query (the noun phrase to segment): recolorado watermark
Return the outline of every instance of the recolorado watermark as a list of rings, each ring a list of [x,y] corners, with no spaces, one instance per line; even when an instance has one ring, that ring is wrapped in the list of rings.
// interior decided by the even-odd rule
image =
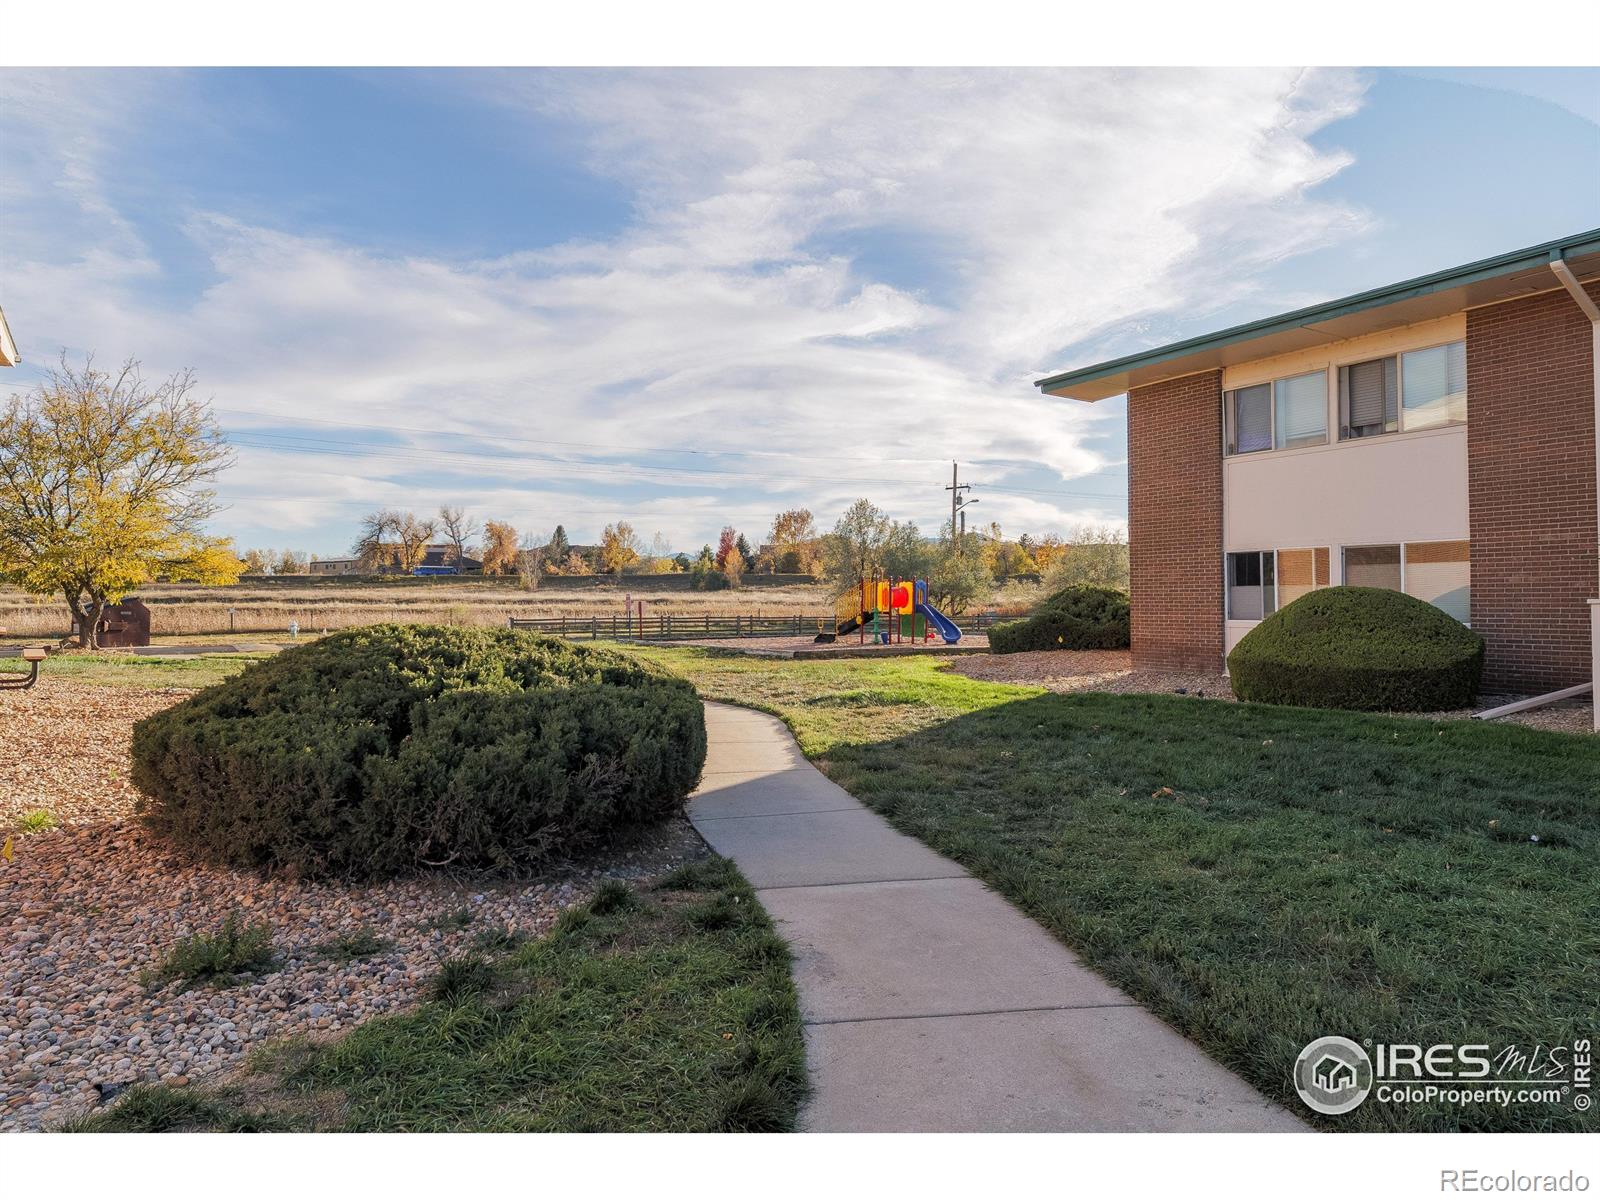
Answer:
[[[1593,1110],[1594,1066],[1592,1038],[1580,1037],[1567,1044],[1493,1047],[1487,1044],[1421,1044],[1357,1041],[1336,1035],[1311,1041],[1297,1057],[1293,1073],[1296,1090],[1309,1108],[1323,1115],[1336,1116],[1351,1112],[1369,1100],[1385,1104],[1428,1104],[1493,1105],[1507,1108],[1535,1104],[1566,1106],[1579,1114]]]
[[[1440,1173],[1440,1193],[1487,1194],[1572,1194],[1588,1192],[1590,1185],[1589,1177],[1573,1170],[1560,1174],[1508,1171],[1485,1171],[1469,1169],[1442,1169]]]

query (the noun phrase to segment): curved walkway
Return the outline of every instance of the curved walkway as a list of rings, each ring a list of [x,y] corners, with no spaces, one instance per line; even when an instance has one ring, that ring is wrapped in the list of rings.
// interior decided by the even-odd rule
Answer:
[[[753,710],[708,703],[709,750],[704,775],[689,807],[690,820],[715,850],[735,860],[793,948],[813,1091],[801,1127],[816,1131],[1300,1131],[1306,1127],[1091,971],[1050,934],[952,861],[898,831],[808,764],[781,721]]]

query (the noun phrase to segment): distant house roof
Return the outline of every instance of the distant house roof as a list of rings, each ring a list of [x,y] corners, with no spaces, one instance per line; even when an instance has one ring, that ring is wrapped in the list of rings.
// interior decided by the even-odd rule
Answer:
[[[1038,380],[1035,385],[1050,395],[1096,402],[1136,387],[1415,323],[1561,286],[1549,264],[1563,260],[1580,281],[1600,276],[1600,228],[1451,268],[1438,272]]]
[[[430,545],[425,548],[424,557],[418,565],[424,567],[440,567],[457,566],[455,548],[451,543]],[[482,562],[463,554],[459,566],[462,571],[482,570]]]
[[[3,310],[0,310],[0,366],[15,366],[20,362],[21,358],[4,316]]]

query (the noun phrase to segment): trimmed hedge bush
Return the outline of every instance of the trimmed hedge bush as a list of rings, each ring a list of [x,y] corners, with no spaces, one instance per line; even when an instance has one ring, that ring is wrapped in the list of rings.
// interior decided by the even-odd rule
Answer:
[[[1484,639],[1435,606],[1399,592],[1383,589],[1342,586],[1314,590],[1264,619],[1237,644],[1227,658],[1233,690],[1241,700],[1314,707],[1390,711],[1437,711],[1464,708],[1475,700],[1484,667]]]
[[[428,866],[526,868],[593,844],[612,832],[679,812],[704,763],[706,738],[702,706],[691,684],[620,653],[515,631],[390,625],[352,630],[286,651],[135,725],[132,780],[144,794],[137,811],[148,828],[207,861],[306,875],[378,878]]]
[[[1085,585],[1065,588],[1051,595],[1027,618],[994,626],[989,633],[990,651],[1000,654],[1037,650],[1127,648],[1130,642],[1129,603],[1127,595],[1113,589]]]

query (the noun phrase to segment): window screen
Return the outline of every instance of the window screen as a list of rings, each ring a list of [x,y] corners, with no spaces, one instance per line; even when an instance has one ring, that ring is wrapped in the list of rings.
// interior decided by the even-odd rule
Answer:
[[[1396,360],[1391,357],[1341,367],[1339,371],[1343,438],[1357,438],[1392,432],[1398,429]]]
[[[1349,546],[1344,548],[1344,581],[1345,585],[1401,590],[1401,550],[1399,545],[1379,545],[1375,546]]]
[[[1272,428],[1271,423],[1272,389],[1269,383],[1228,392],[1226,410],[1228,421],[1228,454],[1240,454],[1272,448]]]
[[[1274,386],[1276,410],[1275,445],[1280,448],[1322,443],[1326,441],[1328,397],[1326,372],[1320,371],[1277,381]]]
[[[1402,427],[1408,430],[1464,422],[1467,418],[1466,356],[1464,341],[1403,354],[1401,361],[1403,410]]]
[[[1469,543],[1465,541],[1409,543],[1405,545],[1405,590],[1410,595],[1433,604],[1463,623],[1470,623],[1470,578]]]

